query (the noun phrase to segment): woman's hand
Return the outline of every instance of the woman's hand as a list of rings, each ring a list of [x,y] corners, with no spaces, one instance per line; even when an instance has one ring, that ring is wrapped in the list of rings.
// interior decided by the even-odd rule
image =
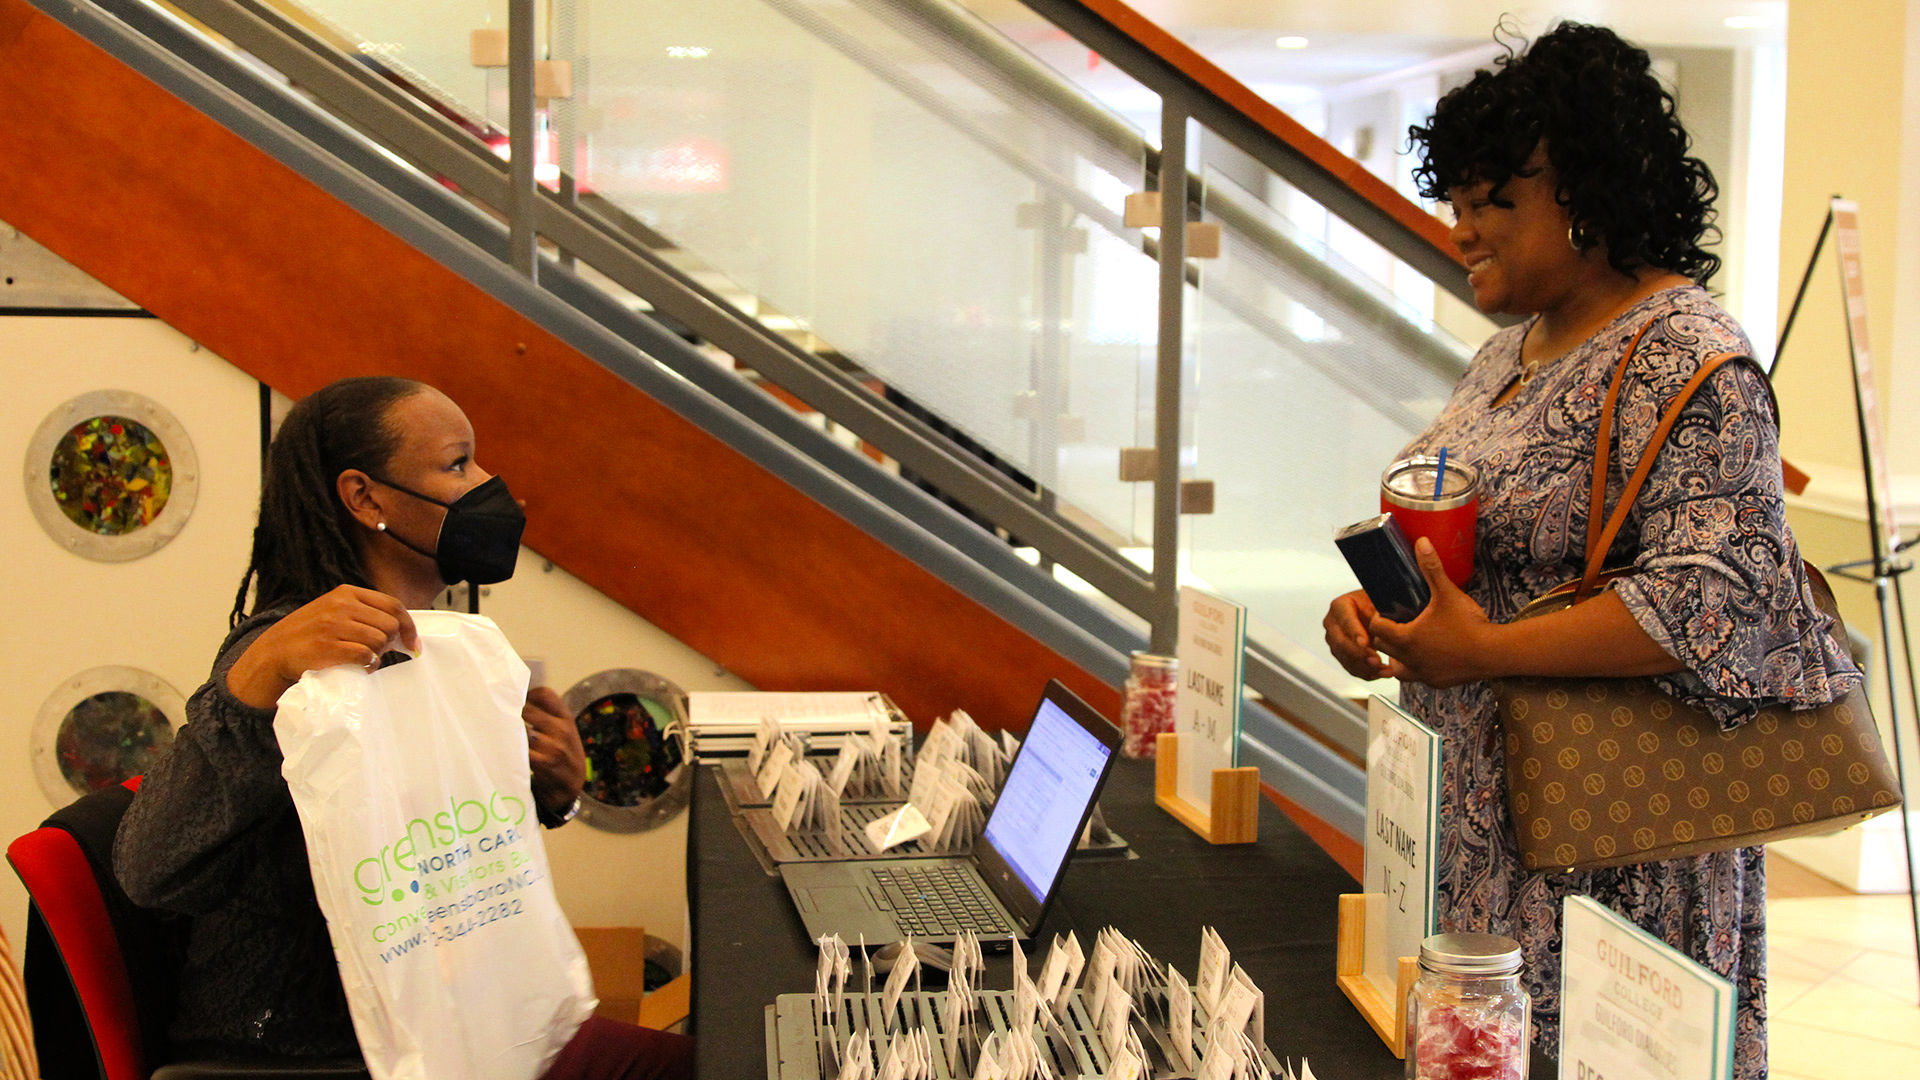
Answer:
[[[1326,643],[1331,653],[1347,672],[1359,678],[1370,680],[1381,678],[1388,674],[1386,661],[1376,652],[1368,627],[1379,616],[1364,590],[1356,590],[1336,598],[1331,604],[1323,622]]]
[[[586,757],[574,720],[569,716],[558,693],[549,687],[529,688],[522,714],[528,733],[533,792],[537,802],[551,814],[562,814],[582,792],[586,775]]]
[[[1400,623],[1375,615],[1367,626],[1373,646],[1392,659],[1381,673],[1444,688],[1508,673],[1495,668],[1493,640],[1496,628],[1482,607],[1449,579],[1431,542],[1422,536],[1415,544],[1416,559],[1432,596],[1426,608],[1410,622]]]
[[[374,671],[384,653],[399,647],[418,651],[420,640],[404,603],[386,593],[344,584],[285,616],[258,636],[227,672],[228,689],[239,701],[257,708],[273,708],[282,694],[307,672],[347,664]]]

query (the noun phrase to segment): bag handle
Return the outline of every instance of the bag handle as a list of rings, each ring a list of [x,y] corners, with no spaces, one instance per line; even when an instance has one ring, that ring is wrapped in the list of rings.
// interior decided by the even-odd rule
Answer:
[[[1594,462],[1590,477],[1589,515],[1584,553],[1585,561],[1591,563],[1597,550],[1604,553],[1598,542],[1605,521],[1604,498],[1610,458],[1615,408],[1626,368],[1642,339],[1654,324],[1651,320],[1635,333],[1610,380],[1608,391],[1604,398],[1600,415]]]
[[[1657,425],[1644,452],[1631,475],[1611,516],[1605,514],[1604,499],[1616,404],[1626,370],[1642,337],[1654,325],[1652,320],[1636,333],[1613,375],[1602,408],[1591,483],[1585,568],[1572,602],[1579,603],[1594,595],[1605,556],[1622,527],[1668,436],[1686,405],[1710,376],[1727,362],[1746,357],[1734,352],[1721,353],[1705,361],[1672,400]],[[1605,526],[1598,527],[1604,515]]]

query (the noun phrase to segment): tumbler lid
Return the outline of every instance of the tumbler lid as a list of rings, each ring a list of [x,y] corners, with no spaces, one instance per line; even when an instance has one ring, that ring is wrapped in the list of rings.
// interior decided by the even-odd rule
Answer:
[[[1444,474],[1440,473],[1438,457],[1417,455],[1393,462],[1382,475],[1382,490],[1389,503],[1396,506],[1425,510],[1451,509],[1471,502],[1478,494],[1479,471],[1471,464],[1449,459]],[[1441,491],[1435,496],[1436,478],[1440,481]]]
[[[1179,665],[1177,657],[1155,654],[1141,650],[1135,650],[1130,653],[1131,664],[1134,668],[1157,669],[1177,669]]]
[[[1472,976],[1493,976],[1513,973],[1521,967],[1521,946],[1513,939],[1500,935],[1481,933],[1444,933],[1426,937],[1421,946],[1421,962],[1424,967],[1453,974]]]

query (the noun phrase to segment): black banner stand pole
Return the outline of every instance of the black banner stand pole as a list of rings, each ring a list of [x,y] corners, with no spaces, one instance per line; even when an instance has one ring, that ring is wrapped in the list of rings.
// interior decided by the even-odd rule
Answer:
[[[1906,631],[1907,625],[1903,591],[1898,578],[1913,567],[1903,560],[1883,559],[1877,554],[1874,560],[1841,564],[1828,568],[1829,573],[1874,585],[1883,645],[1882,665],[1885,671],[1896,774],[1903,805],[1897,810],[1901,823],[1902,843],[1909,885],[1907,890],[1916,952],[1916,964],[1920,966],[1920,888],[1916,887],[1914,848],[1910,819],[1910,789],[1906,778],[1897,695],[1899,688],[1894,670],[1889,599],[1891,594],[1901,633],[1909,714],[1920,712],[1915,705],[1915,673],[1911,640]],[[1875,565],[1875,573],[1870,576],[1853,572],[1853,568]],[[1869,515],[1872,520],[1875,501],[1869,486]],[[1882,546],[1876,533],[1875,548]]]
[[[1908,790],[1903,767],[1897,767],[1896,771],[1902,790],[1902,805],[1897,812],[1901,817],[1909,885],[1908,891],[1916,945],[1916,963],[1920,965],[1920,886],[1916,886],[1914,847],[1910,826],[1910,805],[1908,801]],[[1891,583],[1904,649],[1909,702],[1909,715],[1916,716],[1916,725],[1920,725],[1920,702],[1916,702],[1915,671],[1911,638],[1907,632],[1909,626],[1904,599],[1904,592],[1897,577]],[[1894,748],[1897,756],[1901,751],[1896,716]],[[1896,574],[1910,568],[1911,564],[1902,561]]]
[[[1833,215],[1830,201],[1828,211],[1786,319],[1782,327],[1768,374],[1769,381],[1772,381],[1780,363],[1781,356],[1802,304],[1819,258],[1822,252],[1833,223]]]
[[[1894,668],[1893,615],[1897,613],[1901,634],[1901,655],[1904,660],[1907,710],[1920,724],[1920,690],[1916,690],[1915,667],[1900,579],[1913,565],[1895,557],[1898,549],[1890,551],[1880,522],[1893,508],[1879,505],[1877,472],[1885,466],[1873,451],[1866,396],[1875,390],[1862,386],[1858,364],[1848,364],[1855,391],[1856,414],[1872,548],[1872,558],[1829,567],[1827,572],[1874,586],[1878,610],[1894,763],[1902,800],[1900,818],[1916,964],[1920,969],[1920,879],[1916,878],[1909,795],[1901,733],[1900,686]],[[1769,379],[1777,372],[1781,353],[1835,219],[1834,197],[1830,202],[1826,218],[1779,339]],[[1860,345],[1855,339],[1851,311],[1846,319],[1850,356],[1856,356]],[[1840,255],[1844,292],[1846,277],[1845,241]],[[1871,576],[1857,573],[1858,567],[1872,566]]]

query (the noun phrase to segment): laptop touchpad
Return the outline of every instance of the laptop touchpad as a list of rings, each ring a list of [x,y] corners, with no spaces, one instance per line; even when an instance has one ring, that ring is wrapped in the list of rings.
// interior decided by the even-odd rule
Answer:
[[[857,887],[822,887],[803,890],[798,897],[800,910],[805,911],[860,911],[870,908],[866,891]]]

